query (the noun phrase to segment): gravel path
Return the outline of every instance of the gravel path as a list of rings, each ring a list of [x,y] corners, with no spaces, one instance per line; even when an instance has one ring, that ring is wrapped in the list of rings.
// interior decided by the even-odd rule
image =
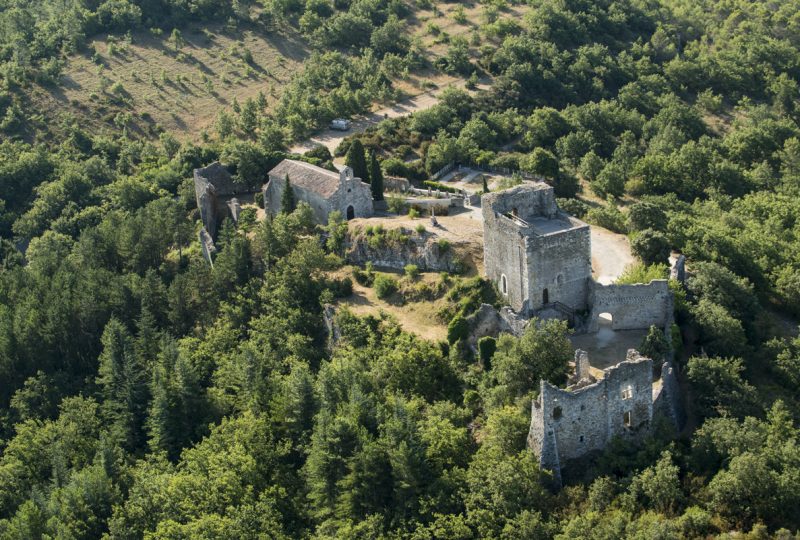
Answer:
[[[289,149],[294,153],[302,153],[312,149],[319,144],[327,147],[331,155],[344,138],[353,134],[361,132],[387,118],[394,118],[408,115],[416,111],[427,109],[438,103],[440,94],[450,85],[443,86],[396,103],[388,107],[382,108],[364,116],[353,119],[350,129],[346,131],[341,131],[328,129],[317,135],[305,141],[296,144]],[[456,81],[452,86],[463,88],[465,81]],[[489,88],[484,85],[478,85],[482,88]]]
[[[610,284],[620,276],[627,266],[636,262],[635,258],[631,251],[628,239],[625,235],[619,234],[597,226],[591,226],[592,261],[593,275],[596,281],[602,284]]]

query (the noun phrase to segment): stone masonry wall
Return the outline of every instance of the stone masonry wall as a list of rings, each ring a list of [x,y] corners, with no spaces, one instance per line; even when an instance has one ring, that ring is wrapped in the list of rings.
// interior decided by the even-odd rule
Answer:
[[[559,470],[566,462],[603,449],[616,436],[628,439],[637,439],[647,432],[651,424],[653,412],[652,389],[652,361],[631,350],[626,360],[604,371],[605,375],[600,381],[584,386],[577,386],[562,390],[542,380],[539,399],[533,402],[528,444],[538,457],[542,467],[552,470],[558,477]],[[625,425],[628,418],[631,425]]]
[[[654,280],[647,284],[600,285],[596,282],[591,290],[589,302],[591,309],[588,325],[588,332],[594,332],[598,330],[598,321],[599,315],[606,312],[612,314],[612,330],[642,329],[654,325],[668,331],[673,321],[673,297],[666,280]]]
[[[308,190],[298,185],[291,185],[297,201],[303,201],[309,204],[314,214],[315,223],[327,225],[330,212],[337,210],[341,212],[343,219],[347,217],[347,206],[353,206],[354,212],[354,217],[369,217],[373,215],[373,204],[370,186],[356,178],[342,180],[338,190],[327,199],[316,192]],[[265,209],[273,214],[281,212],[281,199],[285,185],[285,178],[270,176],[269,181],[263,189]]]
[[[527,269],[528,252],[527,239],[519,225],[503,215],[495,217],[484,201],[483,209],[485,218],[484,225],[484,257],[485,271],[488,279],[497,285],[498,289],[505,294],[507,304],[516,311],[521,312],[525,311],[525,301],[527,297],[529,271]],[[486,218],[486,212],[492,213],[492,217],[488,222]]]
[[[586,308],[592,281],[591,266],[591,250],[590,229],[588,225],[556,233],[530,237],[528,244],[528,261],[529,302],[527,312],[543,307],[547,289],[547,303],[560,302],[575,310],[581,310]]]

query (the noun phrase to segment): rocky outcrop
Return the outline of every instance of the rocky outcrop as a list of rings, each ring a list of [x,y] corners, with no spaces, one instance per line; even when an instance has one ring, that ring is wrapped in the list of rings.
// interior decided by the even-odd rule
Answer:
[[[449,243],[441,241],[437,236],[427,233],[423,236],[411,233],[390,234],[384,231],[380,236],[364,234],[360,232],[351,233],[348,237],[346,248],[346,260],[352,264],[362,265],[370,262],[377,267],[401,269],[410,264],[417,265],[420,271],[444,271],[457,273],[463,270],[463,264]]]

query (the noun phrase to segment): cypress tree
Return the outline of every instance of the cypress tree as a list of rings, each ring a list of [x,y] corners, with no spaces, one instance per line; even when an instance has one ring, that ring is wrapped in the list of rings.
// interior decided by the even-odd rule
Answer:
[[[359,139],[355,139],[351,144],[347,152],[345,161],[346,165],[352,169],[354,176],[359,178],[363,181],[369,183],[370,179],[363,145]]]
[[[285,185],[284,190],[281,197],[281,212],[286,214],[290,214],[294,211],[296,206],[295,195],[292,187],[290,181],[288,173],[285,178]]]
[[[384,181],[382,171],[377,159],[374,150],[370,155],[369,173],[371,186],[372,196],[375,201],[382,201],[384,198]]]

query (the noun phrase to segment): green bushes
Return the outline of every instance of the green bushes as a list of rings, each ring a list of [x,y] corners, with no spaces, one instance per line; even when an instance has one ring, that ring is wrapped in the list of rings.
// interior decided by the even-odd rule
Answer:
[[[449,344],[453,344],[462,339],[466,339],[468,337],[469,329],[468,323],[462,315],[458,314],[450,322],[448,326],[447,339]]]
[[[404,272],[405,276],[411,279],[415,279],[419,277],[420,272],[418,266],[414,264],[407,264],[404,268]]]
[[[399,289],[399,285],[397,280],[385,274],[378,274],[374,280],[374,287],[376,295],[379,299],[385,300],[392,296]]]
[[[454,194],[459,193],[459,190],[455,188],[439,182],[427,180],[423,182],[423,185],[428,188]]]
[[[610,205],[591,209],[586,213],[586,219],[591,223],[605,228],[617,233],[625,233],[627,229],[625,217],[614,204]]]
[[[485,369],[490,369],[490,365],[491,359],[497,348],[497,342],[495,338],[490,336],[484,336],[478,340],[478,345],[479,357],[483,364]]]

